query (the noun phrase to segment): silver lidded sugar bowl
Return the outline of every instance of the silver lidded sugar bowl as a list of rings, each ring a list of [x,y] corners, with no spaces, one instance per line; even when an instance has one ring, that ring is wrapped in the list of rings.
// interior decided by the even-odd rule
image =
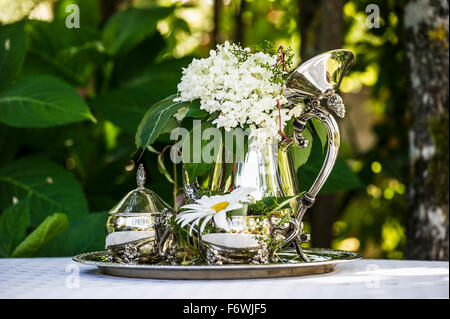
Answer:
[[[173,235],[168,221],[175,212],[171,207],[152,191],[144,187],[145,181],[145,173],[143,165],[140,163],[137,173],[137,183],[138,187],[130,192],[113,208],[109,211],[109,215],[106,224],[106,248],[108,255],[109,261],[114,262],[133,264],[140,263],[156,263],[164,260],[167,254],[169,238]]]

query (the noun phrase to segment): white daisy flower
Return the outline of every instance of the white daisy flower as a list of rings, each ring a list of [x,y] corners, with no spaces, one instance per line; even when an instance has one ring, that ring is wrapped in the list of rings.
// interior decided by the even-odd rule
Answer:
[[[191,228],[190,233],[191,234],[194,227],[198,225],[203,218],[203,220],[200,229],[201,234],[208,222],[212,219],[217,227],[221,228],[229,232],[230,228],[226,215],[227,212],[242,208],[243,206],[241,202],[246,200],[249,194],[256,190],[251,187],[242,187],[236,189],[229,194],[224,195],[204,196],[196,200],[194,204],[187,204],[180,208],[185,211],[183,211],[177,216],[176,221],[183,227],[189,224]]]

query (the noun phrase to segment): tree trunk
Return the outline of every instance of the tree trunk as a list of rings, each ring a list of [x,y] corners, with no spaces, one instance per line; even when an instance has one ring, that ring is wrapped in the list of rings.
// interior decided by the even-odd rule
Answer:
[[[212,45],[212,49],[216,49],[217,44],[220,42],[219,35],[219,29],[220,15],[222,7],[222,0],[214,0],[213,9],[213,18],[214,24],[213,29],[211,34],[212,42],[211,40]]]
[[[298,16],[298,30],[300,34],[301,44],[299,53],[302,61],[306,61],[308,58],[312,57],[315,53],[315,47],[314,43],[317,36],[317,32],[319,20],[320,6],[321,1],[298,0],[299,15]]]
[[[448,149],[449,111],[449,58],[448,43],[449,9],[447,0],[412,0],[405,7],[406,52],[409,64],[410,90],[410,127],[409,132],[410,164],[410,181],[408,197],[408,215],[406,257],[412,259],[448,260],[449,254],[449,224],[448,220],[449,206],[449,153]]]
[[[322,2],[322,9],[320,29],[320,38],[316,42],[318,53],[329,50],[340,49],[342,46],[344,38],[344,21],[343,10],[344,0],[327,0]]]
[[[299,31],[301,39],[301,47],[300,54],[302,62],[324,51],[341,48],[343,43],[344,33],[343,8],[344,0],[338,0],[314,1],[306,0],[298,0],[299,14]]]
[[[120,0],[100,0],[101,20],[101,25],[104,25],[109,18],[111,16],[116,12],[118,7],[120,3]]]
[[[239,43],[244,46],[244,25],[242,17],[244,10],[245,12],[246,6],[246,0],[240,0],[240,3],[235,14],[235,26],[234,41],[235,43]]]

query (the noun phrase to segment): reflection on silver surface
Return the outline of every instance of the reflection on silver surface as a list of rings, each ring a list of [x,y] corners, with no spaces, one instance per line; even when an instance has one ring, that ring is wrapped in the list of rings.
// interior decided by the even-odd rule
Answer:
[[[259,235],[249,234],[227,233],[210,233],[202,236],[200,244],[200,248],[206,261],[211,265],[234,264],[263,264],[268,262],[269,252],[267,246]]]
[[[232,216],[230,222],[230,229],[228,232],[210,233],[206,233],[199,236],[199,248],[202,255],[206,262],[211,265],[232,264],[264,264],[274,260],[274,256],[281,247],[285,247],[295,239],[300,229],[299,228],[296,219],[289,218],[289,210],[284,210],[285,217],[265,216]]]
[[[142,278],[165,279],[193,279],[197,280],[220,279],[238,279],[261,278],[288,277],[310,275],[331,272],[338,264],[355,261],[361,258],[359,254],[352,252],[327,249],[309,248],[305,248],[304,251],[310,262],[304,262],[299,259],[295,251],[289,250],[283,251],[278,254],[280,260],[275,263],[255,265],[248,264],[232,265],[189,265],[141,264],[137,265],[108,262],[106,252],[95,252],[77,255],[72,260],[88,265],[97,266],[105,273],[110,275],[126,277]]]
[[[281,143],[268,143],[262,147],[250,144],[244,160],[240,162],[227,163],[225,159],[231,156],[224,147],[217,158],[209,172],[193,181],[185,174],[185,189],[190,200],[195,199],[197,190],[228,192],[238,187],[253,187],[257,190],[252,195],[256,201],[268,197],[277,197],[292,196],[299,193],[297,178],[292,158],[292,147],[307,147],[307,142],[302,135],[307,123],[312,117],[321,121],[325,127],[328,135],[328,148],[324,163],[315,181],[309,190],[300,197],[292,200],[291,204],[297,223],[297,227],[292,227],[283,234],[288,238],[295,233],[295,246],[300,257],[305,261],[309,258],[303,253],[301,244],[309,240],[309,234],[304,233],[302,227],[302,220],[306,210],[314,204],[315,198],[331,172],[336,160],[339,148],[340,140],[339,128],[333,116],[321,105],[321,101],[339,117],[343,117],[345,113],[345,108],[341,98],[336,93],[342,80],[353,62],[353,53],[348,50],[333,50],[319,55],[301,64],[289,77],[283,91],[288,100],[288,108],[300,103],[305,106],[305,110],[294,122],[294,136],[298,144],[287,147]]]
[[[281,149],[279,143],[267,144],[263,147],[251,144],[243,162],[236,161],[231,163],[225,163],[224,156],[230,156],[229,152],[223,147],[218,157],[207,174],[199,177],[193,182],[189,182],[189,177],[185,173],[185,190],[187,189],[190,194],[201,188],[211,191],[229,192],[234,189],[240,187],[252,187],[256,190],[250,194],[255,201],[268,197],[280,197],[296,195],[299,191],[297,181],[293,164],[292,155],[290,150],[285,151]]]
[[[350,50],[339,49],[326,52],[316,56],[304,62],[294,71],[290,75],[284,88],[283,93],[289,100],[294,97],[307,98],[317,98],[325,94],[326,92],[338,89],[344,76],[348,71],[354,60],[353,54]]]

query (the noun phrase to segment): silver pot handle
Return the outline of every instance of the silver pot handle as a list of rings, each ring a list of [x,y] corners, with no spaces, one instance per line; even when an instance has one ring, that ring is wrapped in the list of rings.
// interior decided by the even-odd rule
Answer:
[[[314,204],[315,198],[329,176],[333,168],[336,161],[340,144],[340,135],[337,123],[331,114],[320,106],[317,100],[313,100],[310,107],[295,120],[294,125],[294,135],[299,142],[300,145],[305,144],[302,140],[302,132],[306,126],[306,124],[311,118],[315,118],[321,121],[324,125],[326,129],[328,138],[328,147],[326,157],[321,169],[316,179],[309,190],[300,197],[300,204],[296,214],[296,220],[300,225],[307,209],[311,207]]]
[[[300,230],[299,224],[298,223],[296,219],[292,218],[289,221],[291,232],[290,232],[288,237],[284,239],[283,243],[281,245],[283,248],[287,246],[293,242],[299,234]]]

